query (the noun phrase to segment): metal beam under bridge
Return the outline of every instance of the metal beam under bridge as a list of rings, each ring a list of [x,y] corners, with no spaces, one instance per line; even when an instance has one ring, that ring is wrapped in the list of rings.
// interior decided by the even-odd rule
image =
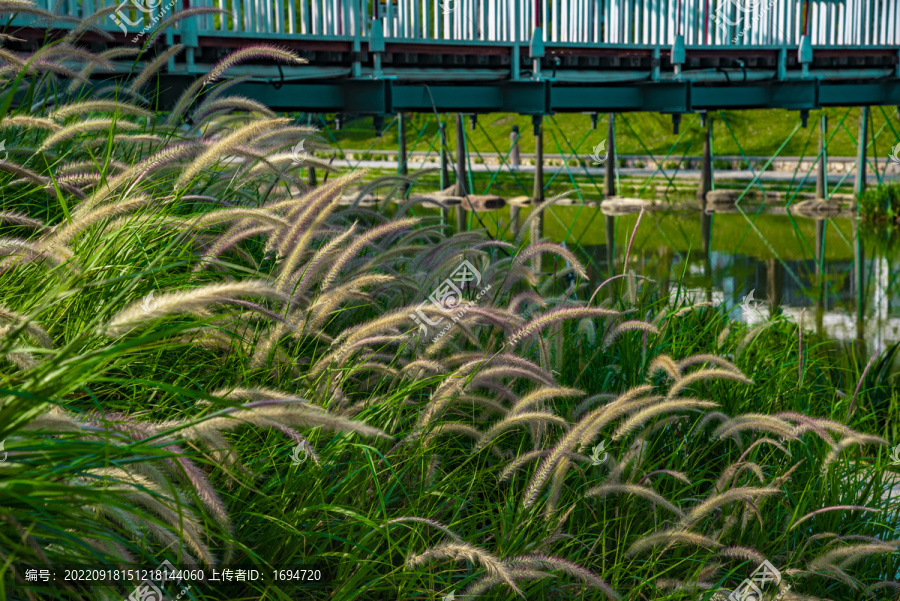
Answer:
[[[504,112],[535,115],[571,112],[614,112],[647,111],[667,113],[685,113],[704,110],[774,108],[797,110],[812,110],[827,106],[900,105],[900,78],[879,81],[829,82],[819,80],[758,82],[714,86],[700,85],[690,81],[606,86],[597,85],[565,86],[551,81],[485,82],[474,84],[454,83],[426,84],[387,80],[359,80],[347,79],[328,82],[309,82],[287,83],[277,90],[268,83],[245,83],[235,88],[237,93],[262,101],[277,111],[339,112],[382,115],[403,112],[450,112],[481,113]]]

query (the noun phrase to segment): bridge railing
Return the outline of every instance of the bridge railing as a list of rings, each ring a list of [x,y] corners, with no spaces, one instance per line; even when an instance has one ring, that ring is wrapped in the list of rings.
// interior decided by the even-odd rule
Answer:
[[[189,0],[190,7],[209,6],[228,11],[227,15],[207,15],[195,17],[199,34],[266,34],[274,37],[299,35],[327,39],[366,39],[371,21],[375,16],[383,21],[387,41],[504,44],[529,42],[536,27],[541,26],[543,42],[557,44],[631,46],[671,46],[679,33],[687,46],[796,46],[805,32],[815,46],[900,46],[900,0],[668,0],[392,0],[376,5],[370,0]],[[105,17],[101,26],[114,31],[125,21],[128,32],[138,32],[156,16],[186,7],[188,0],[174,0],[174,9],[167,0],[62,0],[62,13],[82,17],[106,6],[120,6],[118,14]],[[39,0],[39,5],[52,12],[59,0]]]

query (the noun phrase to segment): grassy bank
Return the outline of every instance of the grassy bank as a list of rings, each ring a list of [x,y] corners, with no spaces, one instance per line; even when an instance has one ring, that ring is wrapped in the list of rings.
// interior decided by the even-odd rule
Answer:
[[[3,599],[122,599],[136,584],[36,587],[26,581],[25,567],[158,565],[163,561],[206,569],[318,567],[325,575],[317,586],[264,582],[168,589],[189,599],[440,599],[444,597],[498,599],[709,599],[715,591],[733,590],[766,558],[782,572],[784,601],[829,598],[859,600],[897,588],[899,503],[884,492],[898,472],[889,459],[900,401],[888,354],[871,361],[798,333],[795,325],[779,318],[748,331],[712,306],[688,306],[629,276],[589,291],[579,259],[554,242],[493,240],[483,231],[449,235],[432,218],[338,205],[342,192],[365,174],[335,174],[318,187],[306,188],[289,151],[303,138],[313,150],[325,140],[249,101],[228,96],[227,68],[246,59],[297,62],[289,52],[260,48],[234,54],[185,94],[174,113],[161,115],[145,103],[165,55],[122,87],[90,98],[57,60],[74,56],[86,64],[111,58],[58,45],[8,59],[0,123],[9,139],[10,159],[0,164],[2,269],[0,275],[1,438],[8,456],[0,465],[0,543]],[[424,301],[453,277],[461,290],[442,305]],[[253,111],[230,122],[212,118]]]
[[[810,112],[807,129],[800,128],[791,138],[791,133],[800,122],[798,112],[778,109],[764,110],[725,111],[713,115],[713,154],[719,156],[740,155],[769,157],[790,137],[780,156],[816,155],[818,151],[819,119],[823,114],[828,117],[829,156],[856,157],[860,109],[835,107]],[[701,128],[699,115],[683,115],[678,134],[674,134],[670,116],[653,113],[628,113],[618,115],[616,125],[616,149],[619,154],[645,155],[652,152],[661,161],[674,146],[670,160],[675,161],[683,155],[701,156],[705,129]],[[479,115],[474,131],[467,118],[465,126],[470,153],[476,158],[476,152],[508,152],[512,126],[518,126],[520,152],[534,153],[533,127],[529,116],[506,114]],[[545,120],[544,153],[572,154],[573,147],[580,147],[579,157],[587,158],[595,145],[607,138],[606,116],[601,115],[596,130],[592,130],[590,116],[579,114],[557,114]],[[345,120],[341,130],[334,132],[333,115],[325,115],[325,120],[335,143],[345,148],[397,151],[399,130],[397,121],[388,120],[381,136],[376,136],[371,119]],[[880,134],[874,146],[869,145],[869,156],[887,157],[892,146],[900,141],[900,127],[895,112],[888,107],[872,107],[870,130]],[[405,140],[409,151],[439,148],[439,126],[433,114],[408,114]],[[454,115],[441,115],[447,122],[448,145],[452,150],[457,147]]]

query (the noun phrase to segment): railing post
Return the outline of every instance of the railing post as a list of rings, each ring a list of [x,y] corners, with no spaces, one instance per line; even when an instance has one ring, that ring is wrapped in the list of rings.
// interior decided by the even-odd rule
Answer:
[[[541,0],[535,0],[534,6],[535,8],[535,25],[530,46],[530,53],[533,63],[533,75],[535,80],[540,80],[541,60],[545,55],[543,39],[542,24],[542,4]]]
[[[659,81],[660,77],[660,61],[661,63],[660,54],[660,49],[658,46],[653,48],[652,52],[651,71],[651,81]]]
[[[188,73],[193,72],[194,68],[195,48],[199,47],[198,38],[197,17],[189,17],[182,21],[179,25],[181,33],[180,39],[186,50],[185,54],[186,66]],[[190,0],[182,0],[184,10],[190,9]]]
[[[512,0],[513,21],[511,29],[512,46],[511,65],[511,80],[515,81],[519,80],[521,67],[520,66],[520,51],[518,43],[519,23],[519,7],[521,0]]]
[[[373,55],[374,78],[379,79],[383,77],[381,58],[381,54],[385,49],[383,26],[381,19],[377,16],[378,12],[377,6],[378,0],[375,0],[376,4],[375,13],[376,17],[371,21],[369,36],[369,50]]]
[[[362,0],[358,0],[355,7],[356,14],[353,20],[354,27],[352,49],[354,59],[351,65],[351,77],[360,77],[361,73],[361,61],[359,60],[361,51],[361,37],[363,21],[363,17]]]
[[[805,79],[809,74],[809,64],[812,62],[813,54],[811,42],[809,36],[804,34],[801,39],[798,51],[798,62],[800,62],[802,66],[802,75]]]
[[[684,38],[683,35],[676,35],[670,54],[671,62],[673,65],[675,76],[677,80],[681,80],[681,70],[685,60]]]

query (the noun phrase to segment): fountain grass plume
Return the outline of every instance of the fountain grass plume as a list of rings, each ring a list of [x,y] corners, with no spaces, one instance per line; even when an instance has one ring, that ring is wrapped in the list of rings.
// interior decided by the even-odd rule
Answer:
[[[32,218],[18,212],[12,211],[0,212],[0,222],[5,223],[30,227],[34,229],[42,230],[47,228],[46,224],[41,220]]]
[[[224,157],[229,151],[266,131],[286,125],[291,121],[286,118],[278,118],[276,119],[265,119],[252,122],[238,129],[210,146],[185,169],[174,185],[176,191],[182,190],[202,172],[210,167]]]
[[[509,410],[510,414],[514,414],[529,408],[536,404],[541,403],[556,398],[571,398],[577,396],[584,395],[583,391],[577,389],[564,387],[544,386],[521,397]]]
[[[466,543],[450,542],[435,546],[418,555],[410,555],[405,562],[406,568],[410,569],[430,561],[445,559],[451,559],[455,561],[465,561],[479,565],[485,569],[488,576],[498,578],[512,588],[516,594],[522,595],[509,573],[508,569],[500,559],[482,549]]]
[[[195,121],[203,121],[216,113],[221,112],[235,111],[258,112],[264,116],[270,118],[276,117],[275,113],[263,104],[249,98],[237,96],[232,96],[204,104],[197,112],[194,117]]]
[[[532,244],[516,255],[516,264],[523,265],[528,260],[533,257],[545,253],[555,254],[570,264],[572,269],[574,269],[576,274],[583,278],[587,278],[587,272],[575,255],[563,247],[555,243],[548,243],[542,243]]]
[[[718,403],[693,399],[679,398],[681,399],[666,401],[646,408],[628,417],[616,430],[612,436],[612,440],[618,440],[629,434],[652,418],[678,410],[705,409],[719,407]]]
[[[744,414],[730,419],[721,424],[714,430],[713,435],[718,438],[735,437],[741,432],[748,430],[769,433],[779,437],[795,440],[796,436],[794,429],[791,425],[783,420],[763,414]]]
[[[49,115],[51,119],[60,120],[77,115],[94,112],[99,112],[128,114],[145,118],[149,118],[154,115],[152,112],[132,104],[122,102],[102,100],[89,100],[65,105],[53,111]]]
[[[735,380],[743,383],[752,385],[755,383],[740,372],[718,369],[702,369],[685,375],[674,383],[667,394],[671,398],[675,396],[684,389],[696,382],[717,379]]]
[[[300,199],[295,208],[286,212],[286,218],[294,220],[293,226],[282,231],[273,244],[281,255],[286,255],[279,268],[278,279],[279,289],[286,290],[291,276],[300,264],[320,226],[336,208],[336,201],[345,185],[358,180],[364,176],[365,172],[355,172],[338,178],[312,191]]]
[[[377,238],[396,233],[410,228],[419,223],[419,218],[403,218],[372,228],[358,237],[341,252],[335,260],[332,267],[322,281],[322,290],[327,289],[334,283],[338,275],[345,267],[348,261],[368,245],[373,243]]]
[[[883,510],[863,506],[847,505],[838,505],[836,506],[826,507],[808,513],[792,523],[789,530],[793,530],[800,524],[820,514],[832,511],[862,511],[876,513],[880,512]]]
[[[601,348],[606,351],[615,341],[622,334],[628,331],[642,331],[646,333],[651,333],[658,335],[659,331],[656,327],[646,322],[639,320],[629,320],[616,325],[605,337]]]
[[[42,129],[54,132],[61,130],[61,126],[49,119],[27,115],[12,115],[4,118],[0,124],[0,128],[21,127],[31,129]]]
[[[601,589],[609,599],[617,600],[621,597],[605,582],[595,574],[570,561],[557,557],[542,555],[527,555],[515,557],[505,560],[507,566],[518,569],[524,567],[561,571],[566,574],[574,577],[593,588]]]
[[[636,555],[647,549],[663,544],[667,544],[667,549],[676,543],[681,543],[703,547],[709,549],[720,549],[724,547],[724,544],[698,533],[685,530],[673,529],[661,532],[645,535],[633,543],[626,552],[626,556],[631,557]]]
[[[271,288],[262,281],[243,280],[243,281],[214,284],[183,291],[166,293],[156,298],[154,305],[150,308],[141,302],[137,302],[116,314],[106,327],[107,333],[111,336],[118,336],[124,334],[139,321],[159,318],[170,314],[187,312],[205,308],[211,304],[234,297],[247,296],[263,297],[283,302],[290,300],[283,293]]]
[[[117,120],[108,118],[98,118],[79,121],[64,127],[56,131],[44,139],[38,150],[40,152],[44,151],[62,142],[84,133],[104,131],[113,128],[131,131],[139,130],[142,127],[137,124],[121,120]]]
[[[479,437],[480,439],[474,450],[477,452],[492,443],[502,434],[509,429],[521,425],[545,425],[552,424],[558,426],[564,430],[568,429],[569,424],[567,420],[554,414],[545,412],[527,412],[508,416],[503,418],[493,425],[489,430]]]
[[[210,70],[205,80],[207,84],[215,81],[225,73],[231,67],[242,62],[249,60],[270,59],[288,64],[301,65],[308,63],[306,59],[301,58],[289,50],[270,45],[261,44],[247,47],[231,53]]]

